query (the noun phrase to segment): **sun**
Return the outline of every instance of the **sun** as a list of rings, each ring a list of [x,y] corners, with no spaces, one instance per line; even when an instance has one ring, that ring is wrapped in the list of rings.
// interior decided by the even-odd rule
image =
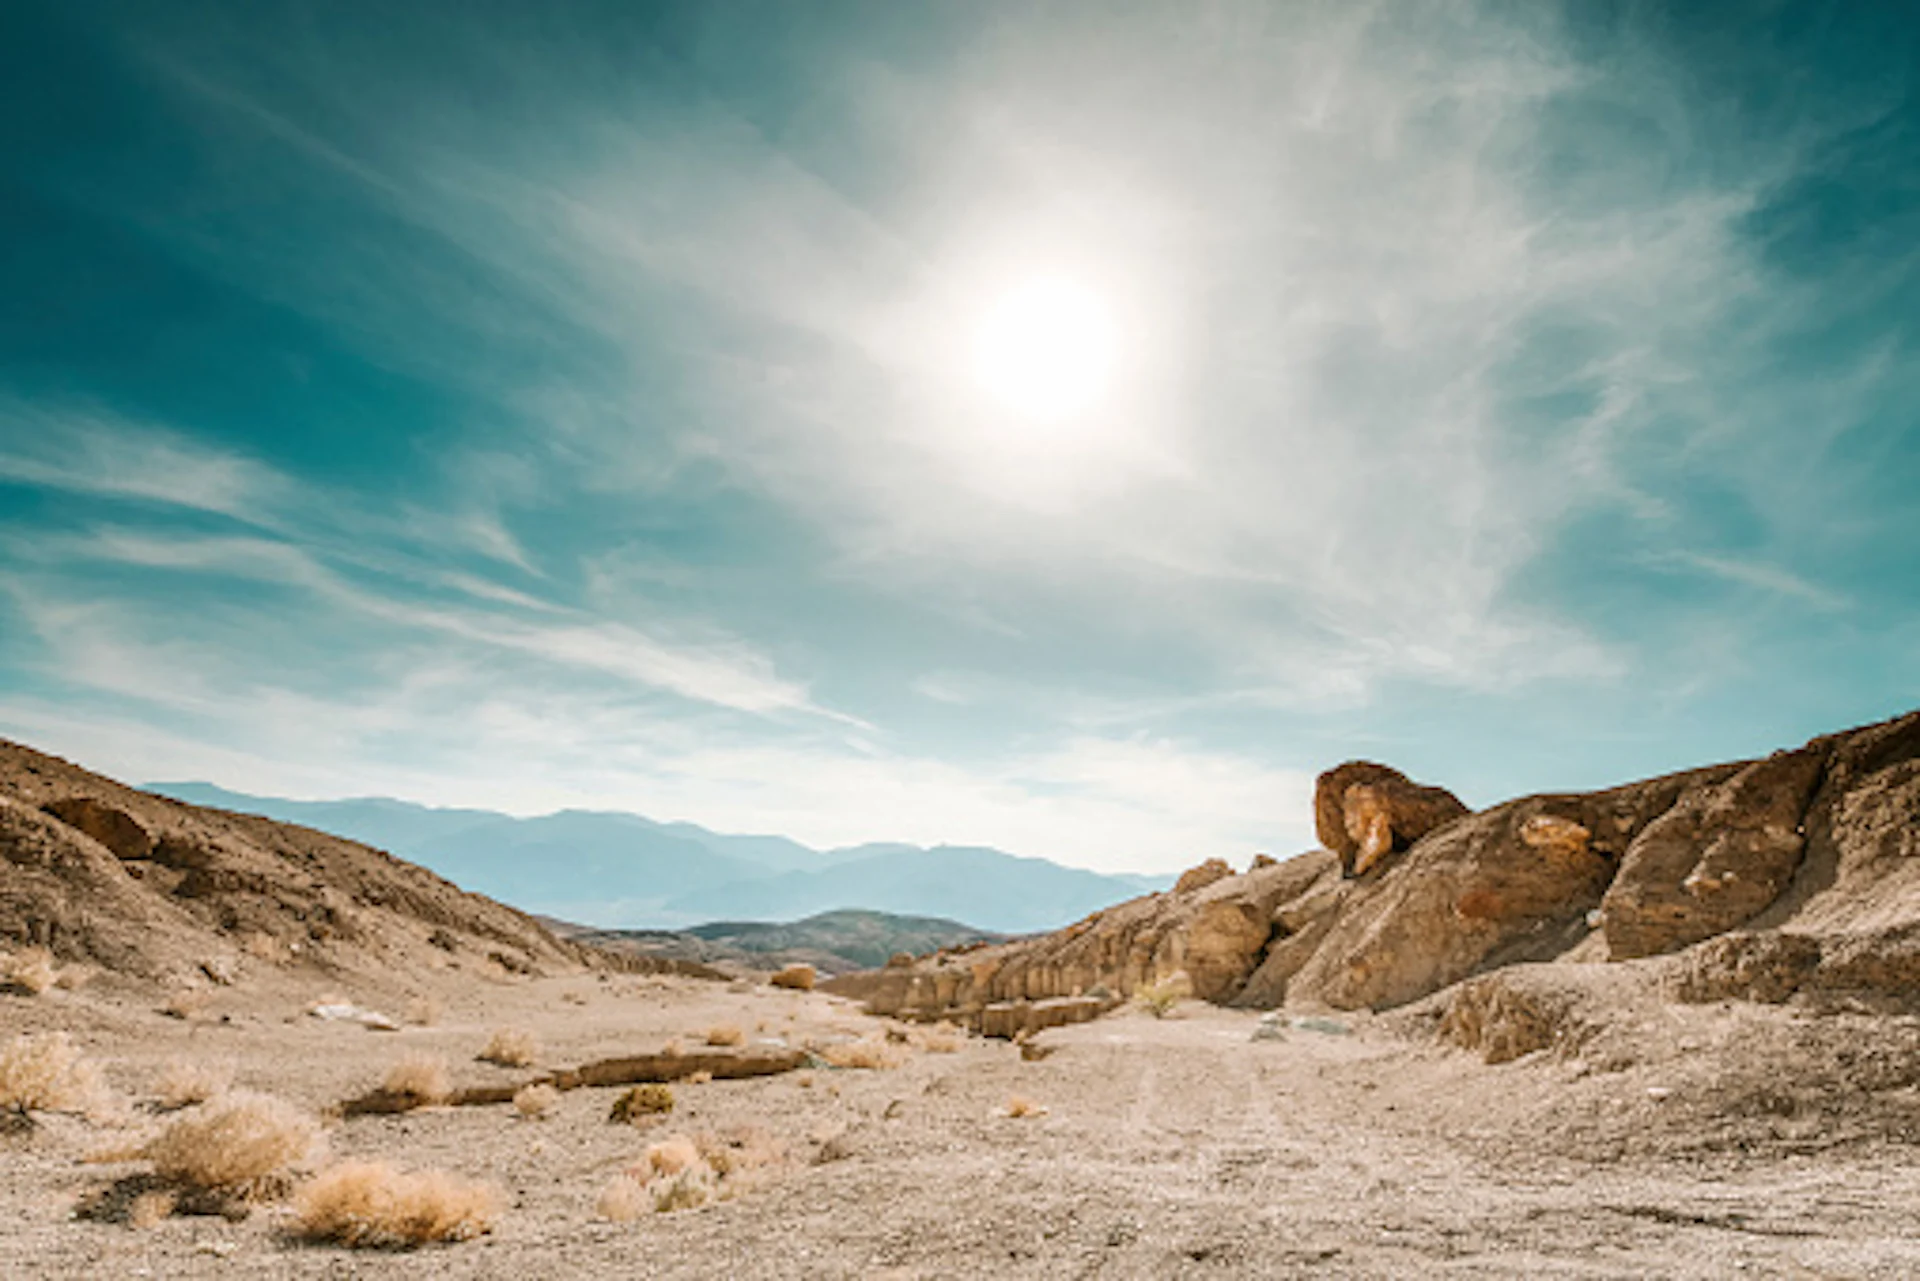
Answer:
[[[1054,422],[1082,415],[1097,403],[1113,379],[1116,349],[1115,325],[1100,295],[1068,279],[1036,276],[1002,292],[983,310],[974,339],[974,370],[985,391],[1004,408],[1036,422]]]

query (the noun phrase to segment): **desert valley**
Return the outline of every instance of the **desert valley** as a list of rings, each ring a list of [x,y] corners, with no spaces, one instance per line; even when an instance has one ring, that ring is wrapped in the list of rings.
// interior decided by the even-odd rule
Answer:
[[[1321,777],[1321,850],[1237,872],[1218,862],[1054,933],[950,947],[845,974],[709,966],[566,941],[525,916],[370,848],[307,829],[143,794],[16,744],[0,756],[0,934],[9,949],[0,1058],[4,1276],[688,1276],[1912,1276],[1920,1256],[1920,713],[1776,754],[1594,793],[1524,798],[1477,813],[1386,768],[1353,764]]]

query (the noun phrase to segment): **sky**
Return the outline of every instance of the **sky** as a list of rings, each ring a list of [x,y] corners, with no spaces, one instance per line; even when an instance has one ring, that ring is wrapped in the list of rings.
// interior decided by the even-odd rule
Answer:
[[[193,779],[303,799],[376,794],[529,813],[591,806],[833,845],[875,840],[985,844],[1100,870],[1166,872],[1208,857],[1309,848],[1314,774],[1353,756],[1389,762],[1478,806],[1532,791],[1582,789],[1769,750],[1920,706],[1920,14],[1901,4],[1042,3],[14,3],[0,26],[0,733],[131,781]],[[1021,312],[1036,289],[1076,303]]]

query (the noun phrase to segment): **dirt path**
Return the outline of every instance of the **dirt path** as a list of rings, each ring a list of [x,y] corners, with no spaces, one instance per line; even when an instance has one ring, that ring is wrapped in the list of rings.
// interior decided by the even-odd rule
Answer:
[[[651,1135],[605,1122],[612,1090],[572,1090],[548,1121],[520,1121],[504,1108],[443,1109],[350,1121],[332,1131],[332,1149],[493,1179],[508,1192],[508,1206],[489,1238],[408,1257],[289,1245],[270,1209],[243,1222],[176,1217],[148,1230],[72,1220],[74,1199],[114,1173],[78,1159],[107,1136],[65,1119],[0,1146],[0,1277],[501,1277],[1383,1277],[1920,1277],[1920,1167],[1911,1148],[1891,1145],[1786,1155],[1593,1159],[1539,1126],[1569,1087],[1558,1067],[1486,1067],[1460,1054],[1405,1044],[1363,1024],[1347,1037],[1295,1030],[1280,1042],[1251,1042],[1252,1016],[1192,1006],[1164,1022],[1129,1012],[1045,1035],[1050,1057],[1025,1063],[1012,1045],[971,1040],[958,1054],[914,1053],[895,1071],[827,1071],[680,1087],[677,1113]],[[8,1028],[69,1027],[129,1095],[143,1092],[169,1057],[231,1056],[242,1084],[268,1088],[316,1108],[368,1087],[404,1049],[444,1052],[462,1084],[508,1079],[512,1074],[470,1061],[492,1026],[524,1026],[538,1033],[554,1063],[657,1047],[721,1022],[792,1042],[878,1032],[880,1025],[832,998],[681,982],[601,984],[583,976],[450,993],[441,1025],[382,1035],[301,1017],[296,990],[239,995],[189,1025],[104,993],[4,1005]],[[766,1184],[728,1203],[615,1225],[594,1216],[598,1187],[661,1134],[746,1125],[776,1137],[788,1157]],[[1045,1116],[1013,1119],[1002,1114],[1016,1094],[1046,1106]],[[1620,1077],[1620,1108],[1638,1107],[1643,1084]]]

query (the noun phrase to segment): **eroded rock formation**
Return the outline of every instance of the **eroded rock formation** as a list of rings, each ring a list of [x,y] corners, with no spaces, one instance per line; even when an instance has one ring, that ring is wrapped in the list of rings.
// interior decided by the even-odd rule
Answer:
[[[1390,852],[1406,849],[1427,833],[1469,813],[1468,808],[1446,789],[1417,784],[1393,768],[1367,761],[1349,761],[1318,776],[1314,800],[1316,831],[1322,845],[1338,855],[1347,874],[1361,877]]]
[[[1680,999],[1784,1000],[1799,996],[1920,1009],[1920,712],[1820,739],[1764,759],[1714,766],[1590,793],[1529,796],[1472,815],[1451,795],[1376,764],[1352,761],[1320,776],[1315,819],[1327,849],[1234,875],[1213,861],[1189,872],[1174,891],[1126,902],[1056,933],[959,956],[922,957],[911,966],[838,980],[834,989],[869,999],[878,1013],[973,1018],[988,1003],[1092,994],[1122,998],[1176,969],[1187,972],[1199,998],[1261,1008],[1290,1004],[1382,1009],[1406,1005],[1464,980],[1527,961],[1614,962],[1666,956],[1656,973]],[[1497,1054],[1524,1052],[1517,978],[1505,985],[1475,987],[1454,1020],[1458,1038],[1495,1037]]]

